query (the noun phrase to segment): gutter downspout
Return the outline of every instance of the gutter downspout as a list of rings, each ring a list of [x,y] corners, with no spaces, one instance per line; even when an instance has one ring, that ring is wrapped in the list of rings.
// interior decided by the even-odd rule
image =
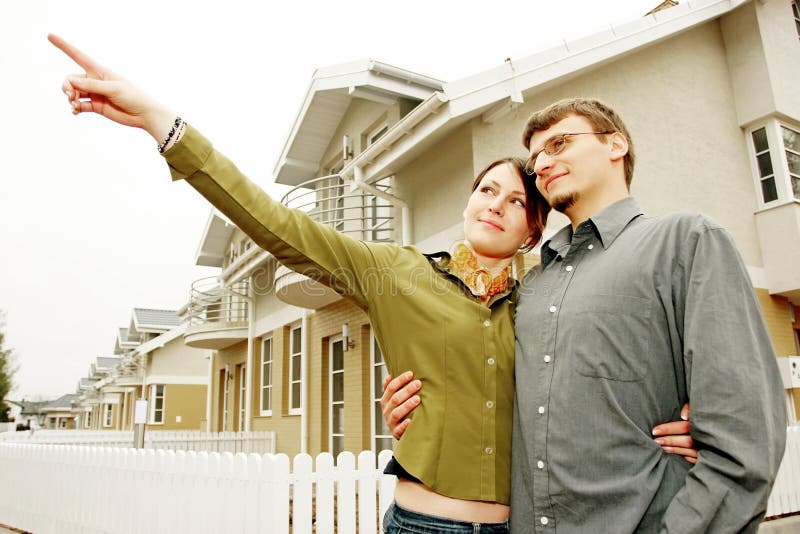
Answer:
[[[254,326],[254,314],[255,310],[254,301],[252,297],[252,279],[248,279],[246,298],[248,314],[248,332],[247,345],[246,368],[246,383],[245,392],[246,396],[245,403],[245,419],[244,432],[250,432],[252,415],[252,399],[254,391],[253,386],[253,348]]]
[[[309,336],[308,327],[308,318],[311,312],[304,308],[301,325],[301,416],[301,422],[300,453],[307,453],[308,449],[309,433],[308,400],[308,390],[309,386],[308,379]]]

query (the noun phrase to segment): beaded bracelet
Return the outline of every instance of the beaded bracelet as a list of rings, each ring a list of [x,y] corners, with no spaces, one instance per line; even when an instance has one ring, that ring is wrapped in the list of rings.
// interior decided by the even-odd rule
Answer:
[[[163,142],[157,146],[159,153],[163,153],[164,150],[168,144],[175,134],[177,129],[180,127],[183,122],[180,116],[177,116],[173,125]]]

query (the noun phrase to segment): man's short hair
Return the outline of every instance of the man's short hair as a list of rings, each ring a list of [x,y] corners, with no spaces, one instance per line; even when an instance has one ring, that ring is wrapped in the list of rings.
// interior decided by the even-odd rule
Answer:
[[[632,139],[623,121],[615,111],[604,103],[596,99],[580,98],[571,98],[558,101],[534,113],[528,120],[523,132],[522,141],[526,149],[530,152],[530,141],[535,132],[544,130],[570,115],[575,115],[583,117],[589,121],[595,131],[601,132],[619,132],[626,137],[628,144],[628,152],[624,158],[624,166],[626,183],[629,189],[633,176],[635,155]]]

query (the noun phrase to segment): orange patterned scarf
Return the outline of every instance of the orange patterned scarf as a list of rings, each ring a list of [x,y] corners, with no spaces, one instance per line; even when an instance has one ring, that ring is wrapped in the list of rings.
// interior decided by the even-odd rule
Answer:
[[[467,285],[473,295],[485,300],[490,298],[494,295],[503,292],[508,288],[511,270],[511,264],[493,278],[488,269],[479,265],[476,255],[463,243],[459,243],[453,252],[450,262],[450,272],[455,275]]]

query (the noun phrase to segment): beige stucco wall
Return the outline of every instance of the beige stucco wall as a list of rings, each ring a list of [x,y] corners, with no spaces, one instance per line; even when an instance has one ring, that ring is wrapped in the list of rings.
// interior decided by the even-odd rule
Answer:
[[[800,119],[800,63],[800,43],[791,8],[791,2],[787,0],[766,0],[752,3],[756,11],[761,35],[767,60],[771,86],[773,90],[775,105],[777,112],[796,119]]]
[[[516,153],[521,149],[520,133],[528,115],[558,99],[576,96],[596,97],[607,102],[621,114],[631,132],[636,147],[637,163],[632,192],[646,213],[654,215],[677,210],[701,211],[723,224],[732,234],[747,265],[762,266],[752,213],[756,207],[755,192],[744,137],[731,104],[733,97],[725,51],[719,24],[714,21],[576,76],[561,84],[539,91],[533,90],[525,95],[526,102],[512,114],[489,126],[475,118],[473,142],[476,162],[507,152]]]
[[[164,401],[164,424],[147,424],[146,428],[152,430],[202,430],[202,422],[205,418],[206,404],[206,385],[165,384]],[[152,398],[148,390],[148,402]]]
[[[342,137],[349,134],[354,154],[360,153],[366,146],[366,134],[386,120],[390,125],[399,120],[399,108],[397,104],[391,106],[370,101],[359,98],[353,98],[350,104],[331,139],[329,144],[321,160],[322,164],[326,166],[341,159],[342,155]],[[324,175],[328,170],[324,168],[320,170]]]
[[[161,348],[153,350],[148,356],[148,362],[147,375],[207,377],[208,367],[208,359],[212,351],[188,347],[183,340],[183,336],[179,336],[166,344]]]
[[[421,241],[461,221],[463,209],[470,194],[470,189],[474,176],[471,125],[466,124],[456,130],[424,152],[410,164],[397,173],[396,188],[398,196],[408,202],[412,212],[412,228],[415,243]]]

